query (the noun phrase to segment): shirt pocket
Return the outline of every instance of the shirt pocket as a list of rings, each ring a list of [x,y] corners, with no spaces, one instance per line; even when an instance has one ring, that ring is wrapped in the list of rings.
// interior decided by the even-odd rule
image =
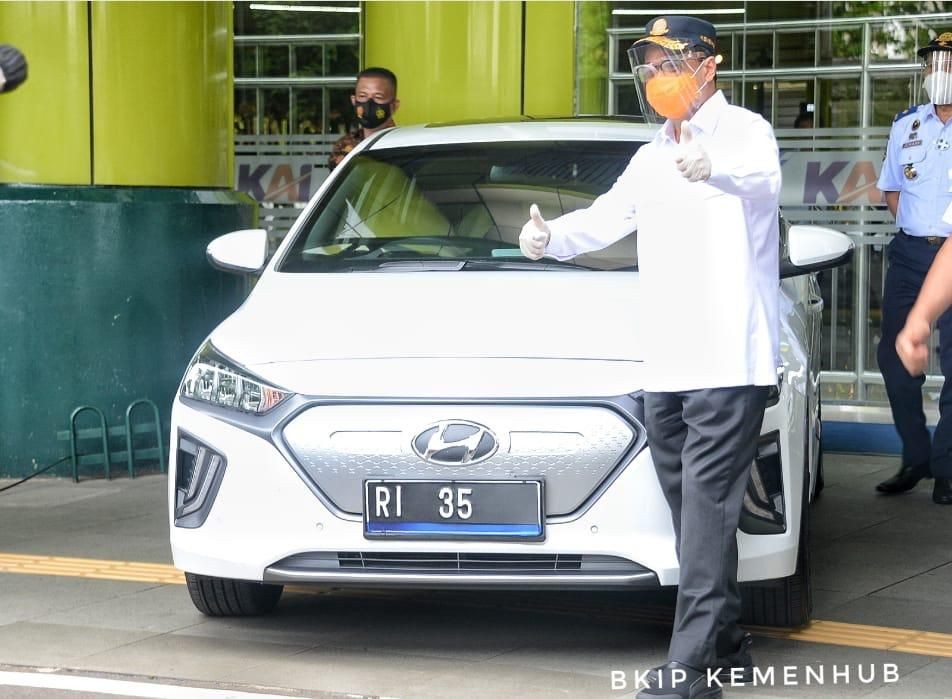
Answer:
[[[923,143],[901,149],[899,156],[899,172],[904,189],[908,190],[920,187],[925,183],[933,179],[934,175],[929,162],[929,147]]]
[[[899,160],[901,165],[912,164],[917,164],[923,162],[926,158],[929,150],[924,140],[914,145],[904,146],[899,153]],[[908,143],[916,143],[916,141],[912,141]]]

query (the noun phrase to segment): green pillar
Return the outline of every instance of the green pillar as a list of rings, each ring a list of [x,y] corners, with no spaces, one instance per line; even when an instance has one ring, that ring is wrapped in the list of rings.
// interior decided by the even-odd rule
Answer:
[[[396,118],[398,124],[408,124],[501,117],[569,115],[573,112],[575,42],[574,37],[575,1],[511,2],[505,0],[398,2],[375,0],[365,3],[364,66],[384,66],[397,73],[401,106]]]
[[[86,3],[60,2],[0,2],[0,43],[13,44],[27,55],[29,79],[12,93],[0,94],[0,182],[76,184],[91,184],[90,103],[87,8]]]
[[[30,66],[28,80],[14,92],[0,96],[0,184],[0,288],[0,370],[6,391],[0,401],[0,476],[23,475],[70,452],[67,445],[54,440],[76,405],[90,404],[103,409],[111,426],[122,424],[127,404],[141,397],[157,402],[167,431],[171,401],[191,352],[216,324],[241,301],[242,285],[237,278],[215,272],[205,262],[204,247],[216,235],[254,225],[254,203],[233,191],[232,82],[232,9],[230,3],[0,2],[0,43],[11,43],[25,52]]]
[[[576,71],[577,94],[576,99],[576,111],[580,114],[603,114],[607,111],[608,79],[609,70],[615,68],[608,65],[608,41],[607,30],[611,25],[611,4],[602,0],[579,2],[576,35],[577,46]]]
[[[95,184],[196,187],[231,187],[233,183],[233,75],[232,58],[233,12],[231,2],[92,2],[91,7],[91,31],[94,143],[93,171]]]
[[[365,3],[365,66],[384,66],[394,71],[398,78],[398,95],[402,102],[395,121],[404,124],[519,115],[521,107],[521,67],[522,3],[486,0],[470,2],[397,2],[373,1]]]
[[[525,23],[524,114],[531,116],[567,116],[574,113],[573,104],[575,85],[575,2],[563,0],[525,2]]]

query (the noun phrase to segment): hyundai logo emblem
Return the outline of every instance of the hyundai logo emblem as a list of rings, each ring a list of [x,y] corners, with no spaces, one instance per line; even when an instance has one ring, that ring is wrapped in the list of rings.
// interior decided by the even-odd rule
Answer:
[[[425,428],[414,437],[412,444],[413,452],[425,462],[442,466],[454,466],[474,464],[487,460],[498,450],[498,440],[490,429],[477,423],[461,420],[446,420]]]

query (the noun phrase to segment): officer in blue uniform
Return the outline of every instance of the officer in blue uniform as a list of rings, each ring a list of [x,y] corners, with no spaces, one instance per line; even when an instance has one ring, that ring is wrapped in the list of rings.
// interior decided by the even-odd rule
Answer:
[[[932,438],[927,430],[922,397],[923,375],[913,377],[906,371],[897,354],[896,339],[918,295],[930,266],[944,241],[952,232],[952,31],[941,34],[917,52],[923,60],[924,86],[929,96],[930,102],[898,113],[891,129],[886,156],[878,183],[899,230],[887,248],[888,267],[882,305],[882,337],[878,347],[878,362],[883,375],[895,425],[903,444],[901,470],[894,476],[876,486],[882,494],[894,494],[911,490],[922,478],[934,477],[933,501],[938,504],[952,504],[952,327],[952,311],[947,311],[936,320],[940,343],[940,366],[945,379],[939,402],[940,418]]]

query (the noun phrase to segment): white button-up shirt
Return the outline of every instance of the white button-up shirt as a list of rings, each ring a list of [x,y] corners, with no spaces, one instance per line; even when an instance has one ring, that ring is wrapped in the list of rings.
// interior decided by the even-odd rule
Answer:
[[[781,179],[778,148],[770,125],[758,114],[728,104],[720,90],[706,101],[690,120],[693,136],[711,156],[711,175],[706,182],[688,183],[674,164],[679,150],[670,121],[665,123],[653,140],[639,149],[612,188],[587,207],[548,222],[552,234],[545,253],[560,260],[603,248],[637,229],[641,324],[644,336],[645,390],[665,392],[748,385],[776,386],[779,361],[779,249],[778,210]]]

